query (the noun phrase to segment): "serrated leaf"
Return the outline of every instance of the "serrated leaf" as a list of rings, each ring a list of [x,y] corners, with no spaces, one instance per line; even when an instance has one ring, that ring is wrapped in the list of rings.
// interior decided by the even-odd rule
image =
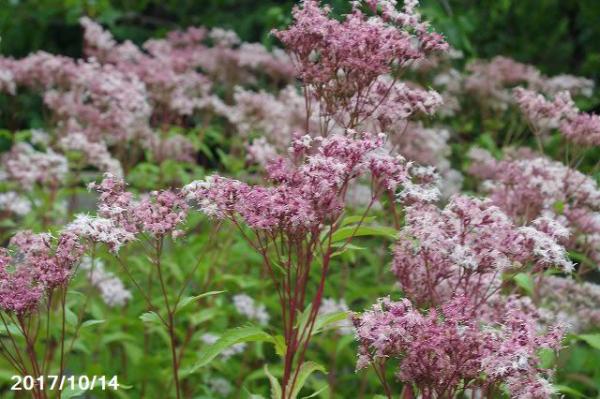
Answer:
[[[188,369],[183,371],[181,374],[188,375],[209,364],[212,360],[226,349],[237,344],[247,342],[266,342],[275,343],[275,339],[269,334],[257,327],[253,326],[248,326],[229,330],[222,334],[221,336],[214,344],[208,345],[201,349],[198,354],[198,361]]]
[[[309,361],[302,364],[298,373],[296,383],[290,397],[293,399],[297,398],[300,391],[305,384],[310,375],[315,372],[320,371],[326,374],[326,370],[325,367],[317,363]]]
[[[134,341],[136,340],[134,336],[133,335],[122,332],[118,332],[114,333],[105,335],[102,336],[101,345],[106,345],[116,341]]]
[[[330,387],[328,386],[330,385],[326,384],[325,385],[313,393],[307,396],[302,397],[302,399],[309,399],[315,397],[319,395],[324,391]]]
[[[282,397],[282,390],[278,380],[270,373],[267,365],[265,363],[264,368],[265,374],[266,374],[269,380],[271,387],[271,399],[281,399]]]
[[[273,337],[275,348],[276,354],[284,358],[287,348],[284,337],[281,335],[277,335]]]
[[[393,239],[396,237],[397,231],[393,228],[385,226],[347,226],[339,229],[335,231],[332,235],[332,242],[337,242],[351,238],[349,237],[368,236],[381,236]]]
[[[585,395],[575,389],[568,386],[562,385],[558,385],[554,384],[553,387],[559,392],[570,395],[570,396],[581,397],[585,397]]]
[[[76,314],[67,307],[66,309],[65,307],[65,317],[66,323],[72,326],[76,326],[78,322],[78,318]]]
[[[587,334],[577,335],[577,338],[584,341],[593,348],[600,349],[600,333],[596,334]]]
[[[80,328],[84,328],[99,324],[105,323],[107,321],[105,320],[86,320],[86,321],[82,323]]]
[[[163,325],[162,321],[157,313],[153,311],[148,311],[139,316],[139,317],[143,322],[148,323],[154,324],[158,324]]]
[[[196,296],[193,296],[185,297],[180,300],[176,310],[176,312],[178,312],[185,308],[185,307],[198,300],[205,297],[221,294],[221,293],[226,292],[223,290],[221,291],[211,291],[200,294]]]
[[[530,296],[532,296],[534,291],[534,284],[533,279],[529,274],[523,273],[517,273],[513,278],[517,285],[521,288]]]
[[[361,223],[370,223],[374,221],[375,220],[375,216],[364,217],[361,215],[355,215],[351,216],[348,216],[344,218],[340,224],[341,227],[347,226],[352,224]]]
[[[316,335],[326,327],[336,323],[340,321],[346,320],[348,317],[348,312],[336,312],[319,315],[315,321],[315,326],[314,324],[312,335]]]

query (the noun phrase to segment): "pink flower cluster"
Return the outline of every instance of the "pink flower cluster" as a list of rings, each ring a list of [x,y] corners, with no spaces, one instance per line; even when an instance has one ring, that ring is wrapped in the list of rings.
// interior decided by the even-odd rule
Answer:
[[[10,241],[10,245],[16,249],[16,256],[11,258],[6,249],[0,249],[0,308],[5,311],[20,314],[31,312],[36,308],[45,293],[67,283],[80,260],[84,249],[75,235],[70,233],[64,233],[59,236],[53,249],[51,236],[44,234],[34,234],[28,230],[16,234]]]
[[[363,115],[361,119],[370,119],[378,121],[381,130],[386,131],[388,127],[399,120],[405,120],[416,115],[422,115],[429,116],[433,115],[442,104],[443,100],[439,93],[433,90],[425,90],[414,84],[409,84],[402,82],[395,81],[388,76],[383,76],[378,78],[374,84],[368,96],[363,100],[365,104],[361,107]],[[362,101],[357,99],[354,102],[358,104]]]
[[[43,93],[45,103],[55,115],[64,131],[69,132],[75,131],[82,132],[95,141],[102,139],[115,142],[130,139],[147,127],[151,109],[146,98],[147,94],[143,83],[134,76],[117,70],[113,67],[98,64],[95,60],[77,62],[69,58],[40,52],[18,60],[10,60],[9,64],[17,85],[39,90]]]
[[[515,98],[522,112],[526,118],[534,127],[534,133],[544,132],[552,129],[559,128],[566,138],[578,144],[591,146],[600,145],[600,117],[599,115],[582,112],[577,108],[572,100],[568,91],[564,91],[557,93],[552,101],[547,100],[543,95],[527,90],[518,87],[514,92]]]
[[[196,108],[201,107],[210,90],[211,84],[209,80],[201,74],[194,71],[193,58],[197,56],[198,46],[197,41],[204,39],[204,30],[191,29],[187,35],[182,34],[170,36],[175,42],[168,40],[152,40],[144,44],[145,52],[129,41],[118,45],[110,33],[102,29],[102,27],[88,18],[84,17],[80,20],[85,32],[84,35],[87,54],[97,58],[101,63],[111,66],[124,73],[132,74],[144,83],[153,105],[155,113],[165,115],[168,110],[184,115],[190,115]]]
[[[561,126],[561,131],[565,136],[568,139],[578,144],[589,146],[600,146],[600,115],[596,114],[591,114],[583,112],[579,112],[571,118],[568,118]]]
[[[196,111],[211,106],[215,98],[210,95],[213,80],[231,85],[253,82],[255,72],[261,71],[277,81],[288,81],[293,73],[288,59],[280,51],[268,52],[262,45],[245,43],[239,46],[239,39],[235,33],[216,28],[209,32],[205,29],[192,27],[185,31],[175,31],[168,34],[166,39],[152,39],[143,44],[144,52],[129,41],[122,44],[117,44],[110,33],[103,30],[101,26],[87,18],[82,18],[81,23],[85,30],[86,52],[103,62],[114,65],[121,71],[134,74],[145,84],[155,109],[156,117],[167,118],[169,111],[182,116],[190,115]],[[210,39],[213,43],[213,48],[205,45]],[[202,69],[209,77],[197,71]]]
[[[401,159],[392,156],[383,150],[384,137],[365,133],[360,135],[349,132],[347,136],[333,135],[323,139],[315,139],[305,136],[295,141],[290,149],[295,159],[302,163],[296,166],[280,159],[271,163],[268,168],[269,177],[276,185],[271,187],[250,186],[242,182],[213,175],[205,181],[196,181],[183,188],[189,198],[197,201],[202,211],[211,216],[230,219],[237,221],[238,216],[252,228],[262,230],[309,231],[323,223],[332,222],[338,217],[343,208],[345,194],[350,181],[370,171],[375,187],[394,191],[410,180],[406,163]]]
[[[177,228],[186,218],[188,207],[181,194],[170,190],[155,191],[140,200],[135,200],[132,193],[125,191],[125,185],[124,181],[106,173],[103,181],[99,184],[92,183],[89,189],[95,189],[100,193],[98,213],[101,218],[82,218],[72,227],[79,231],[87,232],[86,236],[92,241],[107,243],[114,252],[124,243],[132,240],[137,233],[147,233],[156,238],[163,237],[171,233],[175,238],[180,233]]]
[[[221,113],[234,125],[238,134],[243,137],[247,137],[252,133],[258,133],[264,136],[268,143],[281,150],[286,149],[295,132],[305,130],[306,108],[305,101],[294,86],[287,86],[275,95],[263,91],[255,92],[238,87],[234,88],[234,106],[226,106],[221,109]],[[313,131],[318,131],[318,125],[311,119],[309,128]]]
[[[85,134],[73,132],[65,136],[60,139],[59,144],[64,151],[72,151],[80,153],[83,157],[86,163],[95,167],[102,172],[104,172],[119,176],[123,176],[123,171],[120,163],[117,159],[113,158],[104,142],[90,142]]]
[[[293,10],[294,24],[284,30],[273,32],[292,56],[297,69],[298,76],[306,87],[317,97],[327,114],[334,115],[339,109],[352,110],[361,110],[366,106],[362,102],[379,77],[391,73],[394,69],[406,67],[410,62],[422,58],[435,51],[446,51],[447,45],[439,35],[429,32],[427,24],[422,23],[412,4],[407,4],[403,12],[395,12],[394,2],[381,2],[385,7],[381,16],[377,11],[380,2],[365,2],[366,8],[375,14],[370,17],[361,11],[359,3],[354,4],[352,12],[341,21],[331,18],[329,6],[321,8],[317,0],[306,0]],[[357,115],[350,114],[350,122],[344,127],[353,127]]]
[[[555,276],[545,276],[540,286],[540,290],[539,295],[541,299],[541,307],[540,312],[544,321],[548,324],[555,323],[560,323],[566,325],[570,331],[577,333],[597,329],[600,325],[600,285],[590,282],[582,282],[572,278],[566,278]]]
[[[571,230],[571,240],[566,244],[570,248],[578,248],[595,259],[600,259],[600,253],[597,246],[600,229],[600,188],[593,178],[553,160],[532,155],[523,158],[522,153],[513,158],[497,161],[482,150],[478,150],[480,157],[471,167],[471,173],[485,180],[482,186],[489,194],[492,201],[501,208],[517,223],[525,223],[545,215]]]
[[[42,297],[44,292],[42,285],[36,281],[34,270],[28,268],[24,266],[17,266],[13,272],[9,270],[12,260],[8,252],[5,248],[0,248],[0,308],[2,311],[20,314],[27,313],[35,309]]]
[[[87,216],[89,215],[78,214],[73,222],[66,226],[65,230],[76,235],[82,239],[92,243],[102,243],[108,246],[111,251],[115,253],[125,244],[135,240],[135,234],[118,225],[114,220],[108,218]]]
[[[463,178],[460,172],[452,168],[448,158],[451,154],[451,149],[448,143],[453,134],[446,128],[437,126],[427,127],[421,122],[411,122],[401,121],[400,123],[396,122],[389,126],[387,131],[390,135],[391,144],[394,145],[398,152],[408,159],[422,165],[434,166],[436,170],[440,175],[440,190],[444,198],[448,198],[452,195],[460,191]]]
[[[37,184],[47,187],[57,187],[66,179],[68,172],[68,163],[65,157],[49,149],[45,152],[37,151],[29,144],[21,142],[13,146],[11,150],[2,156],[2,166],[6,175],[7,180],[17,182],[26,190],[31,190]]]
[[[424,398],[454,397],[462,389],[490,389],[506,383],[512,397],[549,398],[553,391],[545,376],[538,371],[538,352],[540,348],[559,349],[561,334],[560,330],[554,330],[545,335],[538,333],[535,321],[517,309],[509,309],[497,323],[481,325],[464,303],[464,298],[458,297],[448,302],[440,309],[432,308],[425,314],[415,309],[409,300],[394,302],[387,298],[382,298],[371,309],[354,318],[359,346],[358,369],[390,359],[399,359],[397,378],[404,382],[416,384]]]
[[[474,95],[481,104],[492,109],[501,110],[507,109],[513,102],[510,90],[516,86],[524,86],[531,90],[554,97],[565,91],[573,96],[578,95],[591,96],[594,85],[592,80],[570,75],[559,75],[552,77],[544,76],[538,69],[531,65],[521,63],[504,56],[498,56],[488,60],[476,60],[467,66],[468,73],[463,78],[464,91],[468,94]],[[568,100],[565,94],[560,94],[563,102]],[[456,95],[457,89],[451,90]],[[540,103],[540,98],[534,102]],[[554,106],[560,106],[559,102]]]
[[[565,91],[557,93],[552,101],[548,101],[543,95],[536,92],[519,87],[514,90],[514,97],[522,113],[533,128],[535,134],[545,133],[560,126],[562,121],[577,112],[569,92]]]
[[[406,208],[406,224],[400,231],[400,238],[395,246],[392,268],[405,295],[418,306],[440,306],[458,295],[468,298],[473,309],[486,309],[490,299],[496,297],[502,283],[502,273],[511,269],[519,269],[530,262],[536,269],[557,266],[568,273],[573,267],[564,249],[556,240],[554,231],[543,232],[530,226],[519,228],[497,207],[488,200],[481,200],[464,196],[455,196],[442,211],[433,205],[417,205]]]

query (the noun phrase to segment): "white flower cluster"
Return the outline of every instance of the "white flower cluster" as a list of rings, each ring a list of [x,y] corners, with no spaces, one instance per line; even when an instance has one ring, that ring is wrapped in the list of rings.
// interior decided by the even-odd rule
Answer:
[[[110,307],[123,307],[132,297],[131,292],[126,288],[121,280],[111,272],[105,270],[104,264],[101,260],[97,259],[92,263],[91,257],[83,257],[80,268],[86,272],[87,277],[92,285],[98,289],[104,302]]]

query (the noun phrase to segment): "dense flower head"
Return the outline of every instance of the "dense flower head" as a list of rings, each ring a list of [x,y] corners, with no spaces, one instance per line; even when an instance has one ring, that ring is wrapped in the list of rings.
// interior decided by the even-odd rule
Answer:
[[[197,56],[197,52],[204,48],[194,40],[190,40],[195,36],[183,32],[171,34],[167,40],[152,40],[143,44],[147,52],[141,50],[129,41],[119,44],[114,40],[111,34],[89,18],[82,18],[81,22],[85,31],[84,36],[87,54],[97,58],[101,63],[113,66],[123,72],[133,74],[144,83],[156,112],[173,111],[182,115],[190,115],[195,109],[203,106],[211,86],[210,81],[203,75],[194,71],[193,57]]]
[[[131,220],[131,210],[134,205],[134,199],[132,193],[125,191],[126,186],[123,179],[107,173],[104,178],[100,183],[91,183],[88,189],[97,191],[100,195],[99,196],[98,215],[102,217],[113,221],[128,232],[137,233],[137,228]]]
[[[234,105],[224,107],[220,111],[235,128],[238,134],[245,138],[254,133],[260,133],[272,145],[281,150],[287,147],[295,132],[302,131],[306,128],[306,109],[305,100],[294,86],[287,86],[275,95],[262,91],[254,92],[237,86],[234,92]],[[318,124],[313,120],[309,120],[310,128],[316,128]]]
[[[69,232],[61,233],[56,240],[56,244],[53,245],[53,238],[48,234],[35,234],[29,231],[21,231],[12,237],[9,244],[16,249],[16,255],[14,259],[15,267],[14,277],[19,279],[25,286],[19,289],[26,289],[39,286],[43,290],[51,290],[68,282],[81,259],[84,249],[77,236]],[[7,275],[8,280],[11,281],[12,275]],[[27,269],[27,273],[20,270]],[[24,281],[25,277],[29,281]]]
[[[564,119],[569,118],[578,112],[568,91],[558,92],[552,101],[547,100],[543,95],[536,92],[519,87],[514,90],[514,96],[522,112],[527,120],[532,126],[535,134],[540,134],[559,127]]]
[[[121,176],[123,173],[120,162],[111,155],[106,145],[103,141],[97,142],[90,141],[87,136],[81,133],[73,132],[61,138],[59,144],[64,151],[73,151],[81,153],[87,163],[95,167],[100,171],[110,173],[117,176]]]
[[[21,216],[27,215],[31,210],[31,204],[30,200],[25,197],[20,195],[13,191],[9,191],[4,193],[0,193],[0,213],[8,213],[16,215]]]
[[[497,109],[506,109],[512,102],[512,97],[509,89],[514,86],[521,84],[536,84],[541,78],[541,73],[533,66],[521,63],[507,57],[497,56],[488,61],[484,60],[478,60],[470,63],[467,67],[469,74],[465,79],[464,86],[466,91],[476,96],[478,100],[492,108]]]
[[[260,43],[241,43],[235,32],[215,27],[209,31],[201,27],[191,27],[184,31],[168,32],[166,39],[153,39],[144,43],[141,49],[129,41],[117,43],[109,32],[103,30],[101,26],[85,17],[81,21],[85,31],[86,53],[99,59],[101,63],[113,65],[121,71],[134,74],[145,84],[154,107],[154,116],[163,121],[173,112],[176,116],[189,116],[197,111],[212,107],[215,97],[210,94],[214,82],[230,86],[238,84],[255,83],[257,75],[265,76],[276,82],[288,82],[293,74],[293,68],[287,56],[280,50],[269,51]]]
[[[568,91],[571,95],[576,96],[580,95],[591,98],[595,84],[593,80],[581,77],[566,74],[562,74],[551,77],[546,77],[540,82],[540,86],[541,91],[548,95],[553,96],[564,91]]]
[[[510,158],[494,162],[490,156],[487,161],[487,173],[482,177],[486,179],[485,186],[493,201],[503,209],[512,217],[517,219],[532,220],[539,216],[546,210],[550,211],[559,201],[568,210],[572,210],[582,207],[593,210],[597,208],[600,197],[600,190],[594,179],[574,169],[568,167],[559,162],[538,156],[533,158]],[[477,174],[478,169],[471,169]],[[483,150],[478,150],[479,153],[484,154]]]
[[[193,162],[195,158],[196,149],[190,140],[185,136],[181,134],[171,134],[164,136],[156,132],[148,132],[144,136],[141,144],[145,148],[150,151],[154,160],[159,164],[168,159],[183,162]]]
[[[77,73],[77,63],[72,59],[67,57],[55,55],[46,52],[41,51],[33,53],[22,59],[17,60],[11,59],[1,59],[3,65],[13,76],[15,85],[19,87],[23,86],[28,88],[41,89],[68,85],[71,80],[74,79]]]
[[[600,145],[600,117],[599,115],[582,112],[575,106],[568,91],[563,91],[556,93],[552,101],[547,100],[544,96],[533,91],[520,88],[515,88],[514,95],[516,100],[522,112],[528,121],[534,127],[534,133],[544,132],[553,129],[559,128],[566,138],[578,144],[591,146]]]
[[[112,142],[130,139],[147,127],[151,109],[148,103],[145,85],[135,75],[121,71],[110,65],[101,65],[94,59],[76,61],[70,58],[39,52],[18,60],[10,60],[7,64],[15,78],[16,86],[23,86],[39,92],[43,97],[45,105],[52,111],[62,131],[84,133],[93,140],[105,139]]]
[[[503,272],[529,262],[538,268],[557,266],[568,272],[572,267],[564,249],[552,236],[531,226],[518,227],[496,206],[491,201],[462,196],[454,196],[443,210],[431,205],[417,204],[406,209],[406,224],[400,232],[400,237],[395,248],[392,269],[398,279],[401,288],[414,303],[421,305],[440,305],[459,294],[471,299],[473,308],[486,307],[489,299],[496,294],[502,282],[501,277]]]
[[[446,50],[447,46],[440,36],[430,33],[424,24],[419,23],[413,8],[406,8],[413,15],[406,18],[392,17],[391,9],[385,11],[383,17],[376,13],[370,18],[355,5],[351,13],[345,16],[343,22],[329,17],[330,7],[321,7],[317,0],[305,0],[293,10],[294,22],[288,29],[274,32],[291,54],[297,69],[298,76],[306,86],[310,86],[330,114],[338,108],[351,109],[349,102],[367,92],[380,76],[390,73],[395,68],[404,67],[410,62],[421,58],[433,51]],[[391,6],[391,2],[383,2]]]
[[[591,256],[596,259],[600,254],[593,246],[600,231],[599,215],[600,193],[597,182],[593,178],[553,160],[537,156],[529,156],[522,152],[517,156],[498,161],[482,150],[477,150],[480,155],[475,164],[483,161],[485,167],[472,167],[471,172],[484,180],[483,187],[489,194],[492,201],[501,208],[518,223],[525,223],[544,216],[549,217],[571,230],[571,239],[567,245],[569,249],[588,243],[592,245]]]
[[[36,281],[34,270],[24,266],[17,266],[13,272],[9,270],[12,259],[8,252],[5,248],[0,248],[0,310],[18,314],[28,313],[36,308],[44,293],[43,286]]]
[[[363,112],[370,118],[377,120],[380,124],[382,130],[386,131],[388,126],[399,120],[404,120],[416,115],[423,115],[430,116],[434,114],[442,104],[443,100],[440,94],[433,89],[425,90],[413,84],[395,81],[386,75],[378,78],[374,84],[370,95],[366,98],[367,106],[363,107]]]
[[[406,299],[396,302],[384,297],[370,310],[355,316],[354,321],[359,343],[359,356],[357,365],[359,369],[379,360],[394,359],[399,360],[397,377],[404,382],[413,383],[423,392],[430,392],[441,398],[446,393],[450,398],[460,388],[480,388],[506,383],[512,394],[522,391],[532,390],[532,381],[549,385],[544,375],[538,371],[538,349],[546,347],[555,349],[559,347],[561,335],[560,330],[553,330],[544,335],[539,333],[534,319],[514,309],[506,312],[497,324],[482,325],[464,306],[464,298],[459,297],[447,303],[441,308],[432,308],[425,314],[415,309],[410,301]],[[539,398],[551,396],[547,395],[529,396]]]
[[[566,138],[578,144],[589,146],[600,146],[600,115],[580,112],[564,121],[563,122],[560,127],[562,132]]]
[[[570,331],[576,333],[588,331],[596,329],[600,326],[600,285],[591,282],[579,281],[573,278],[569,278],[554,276],[545,276],[540,285],[539,294],[541,301],[541,305],[540,312],[545,323],[549,324],[558,323],[564,324]]]
[[[250,186],[242,182],[217,176],[210,177],[204,181],[197,181],[185,186],[184,191],[189,199],[197,201],[202,211],[211,216],[236,220],[237,216],[253,228],[261,230],[273,230],[302,231],[336,219],[344,207],[344,196],[350,182],[364,174],[370,174],[377,190],[385,189],[394,191],[411,179],[403,158],[396,157],[383,150],[386,136],[348,132],[348,135],[334,135],[324,138],[313,139],[309,136],[299,137],[292,144],[293,158],[300,160],[297,165],[282,158],[271,162],[267,168],[268,177],[273,182],[274,186]]]
[[[155,191],[137,201],[132,193],[125,191],[125,182],[121,179],[109,174],[105,174],[104,178],[100,184],[92,183],[89,188],[100,192],[98,209],[98,213],[101,218],[89,219],[84,217],[80,219],[87,227],[80,229],[84,231],[89,230],[89,238],[109,244],[115,252],[121,244],[132,240],[136,233],[146,232],[157,238],[171,233],[175,238],[179,233],[176,228],[185,220],[187,213],[187,205],[182,194],[171,190]],[[99,231],[110,227],[110,222],[115,229],[111,231]]]
[[[83,214],[78,214],[73,222],[66,226],[65,230],[71,232],[81,238],[88,240],[93,243],[102,243],[107,245],[115,254],[125,244],[135,239],[135,234],[116,224],[114,220],[101,217],[94,217]]]
[[[80,267],[85,273],[91,285],[98,289],[103,301],[110,307],[124,307],[132,297],[132,293],[126,288],[121,280],[111,272],[106,270],[103,260],[97,259],[92,260],[90,257],[83,257]]]
[[[68,171],[68,162],[64,156],[56,153],[50,149],[44,152],[36,151],[32,146],[27,143],[22,142],[14,145],[11,150],[2,156],[2,166],[7,176],[8,180],[14,181],[18,183],[27,190],[31,190],[37,184],[47,187],[57,187],[63,183],[66,178]]]
[[[144,84],[134,75],[122,72],[110,65],[101,65],[93,59],[87,62],[78,62],[77,67],[77,74],[65,89],[60,87],[44,92],[44,102],[57,116],[67,131],[79,131],[84,133],[94,140],[104,139],[109,142],[125,141],[134,138],[146,129],[148,125],[151,108],[147,101],[147,96]]]
[[[177,234],[176,229],[184,220],[187,214],[187,205],[182,196],[172,191],[167,190],[163,191],[153,192],[150,195],[142,199],[133,209],[133,217],[136,223],[142,230],[151,234],[157,237],[172,233]]]
[[[251,297],[246,294],[238,294],[233,297],[233,303],[238,313],[246,317],[250,320],[255,321],[262,325],[267,325],[269,321],[270,317],[266,309],[265,305],[261,304],[257,304],[255,300]]]

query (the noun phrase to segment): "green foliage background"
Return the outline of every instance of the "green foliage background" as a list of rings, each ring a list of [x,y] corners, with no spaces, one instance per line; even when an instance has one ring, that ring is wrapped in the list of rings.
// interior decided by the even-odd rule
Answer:
[[[43,49],[47,51],[73,56],[81,55],[81,30],[77,21],[81,15],[88,15],[97,19],[111,30],[118,39],[130,39],[138,43],[177,27],[196,25],[227,27],[236,31],[246,41],[272,42],[268,32],[273,28],[289,23],[289,12],[294,2],[290,0],[0,0],[0,53],[6,55],[23,56],[34,50]],[[551,74],[566,73],[579,74],[599,80],[600,74],[600,0],[422,0],[422,9],[438,30],[444,32],[453,45],[464,52],[467,57],[490,57],[501,54],[536,65],[544,72]],[[332,0],[335,10],[343,10],[350,3],[345,0]]]

